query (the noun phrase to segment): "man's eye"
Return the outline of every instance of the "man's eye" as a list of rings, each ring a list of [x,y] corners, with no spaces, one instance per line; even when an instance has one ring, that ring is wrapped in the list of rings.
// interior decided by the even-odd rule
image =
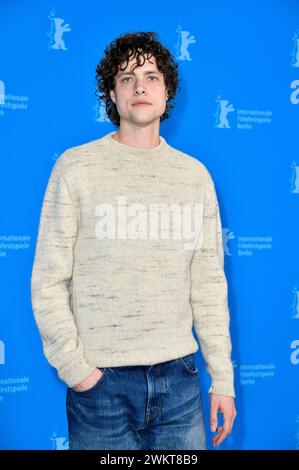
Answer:
[[[121,80],[123,82],[133,77],[126,77]],[[153,78],[157,80],[159,79],[155,76],[149,76],[149,78]],[[152,81],[154,80],[149,80]]]

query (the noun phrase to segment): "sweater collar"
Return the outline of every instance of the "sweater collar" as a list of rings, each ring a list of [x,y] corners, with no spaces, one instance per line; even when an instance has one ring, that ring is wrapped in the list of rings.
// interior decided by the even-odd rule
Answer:
[[[160,135],[160,141],[159,145],[153,148],[146,148],[133,146],[122,143],[116,140],[112,137],[117,131],[113,131],[105,135],[102,139],[110,146],[110,148],[125,154],[129,157],[139,157],[139,158],[143,157],[152,159],[152,158],[161,156],[167,151],[169,146],[165,138]]]

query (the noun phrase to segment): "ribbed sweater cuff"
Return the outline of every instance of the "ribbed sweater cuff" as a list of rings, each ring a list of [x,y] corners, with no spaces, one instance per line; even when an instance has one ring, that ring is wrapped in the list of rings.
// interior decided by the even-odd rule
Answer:
[[[67,386],[71,388],[77,385],[88,377],[96,368],[96,367],[88,363],[82,358],[77,358],[71,360],[58,369],[57,368],[58,375],[61,379]]]
[[[212,382],[210,387],[208,393],[212,393],[224,395],[231,396],[235,398],[235,392],[233,380],[231,374],[230,374],[225,377],[217,378],[212,378]]]

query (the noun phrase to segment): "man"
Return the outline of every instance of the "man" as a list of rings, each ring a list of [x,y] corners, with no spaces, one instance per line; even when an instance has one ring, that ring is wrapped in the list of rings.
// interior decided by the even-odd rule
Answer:
[[[166,119],[178,86],[176,66],[168,50],[161,45],[154,33],[139,33],[120,36],[105,51],[106,55],[97,68],[98,90],[102,92],[108,116],[120,129],[95,140],[65,151],[56,162],[47,187],[41,215],[31,285],[33,311],[42,338],[45,355],[60,377],[68,385],[67,403],[70,449],[206,449],[203,408],[199,380],[193,353],[199,349],[191,331],[194,324],[212,381],[210,389],[210,423],[212,432],[216,431],[218,410],[223,414],[224,423],[213,438],[213,445],[219,445],[231,431],[236,413],[234,402],[233,369],[230,357],[231,347],[220,216],[214,184],[208,170],[198,160],[171,147],[159,133],[160,122]],[[195,204],[198,210],[195,216],[196,232],[186,234],[188,224],[183,216]],[[161,219],[162,231],[157,222],[157,208],[164,217],[169,209],[173,218],[172,228]],[[149,209],[149,220],[144,219]]]

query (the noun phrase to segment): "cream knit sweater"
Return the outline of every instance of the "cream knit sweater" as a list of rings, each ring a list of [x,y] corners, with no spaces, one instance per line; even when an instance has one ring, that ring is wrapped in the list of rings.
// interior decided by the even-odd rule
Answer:
[[[233,366],[231,360],[230,324],[219,208],[213,181],[206,167],[197,159],[174,148],[161,135],[159,145],[151,149],[134,147],[118,142],[112,137],[114,130],[100,138],[66,150],[59,157],[53,167],[46,189],[40,217],[35,254],[31,278],[31,300],[36,323],[41,335],[44,353],[48,361],[57,371],[60,378],[70,387],[77,385],[97,368],[131,365],[149,365],[174,359],[197,351],[199,346],[192,333],[193,323],[211,381],[209,392],[235,397]]]

